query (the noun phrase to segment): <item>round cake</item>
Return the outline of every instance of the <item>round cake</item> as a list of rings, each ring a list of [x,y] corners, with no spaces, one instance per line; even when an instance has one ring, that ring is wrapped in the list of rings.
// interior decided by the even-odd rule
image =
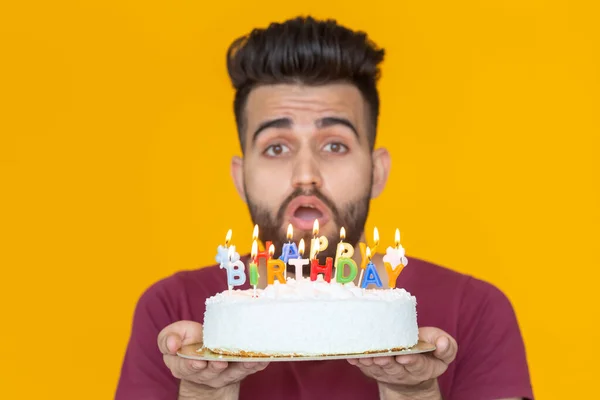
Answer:
[[[361,289],[352,283],[342,284],[333,281],[329,284],[320,276],[315,282],[307,278],[289,279],[283,285],[277,281],[263,289],[234,290],[222,292],[206,300],[203,339],[204,347],[221,354],[248,356],[316,356],[396,351],[412,347],[418,343],[418,332],[415,297],[403,289]]]

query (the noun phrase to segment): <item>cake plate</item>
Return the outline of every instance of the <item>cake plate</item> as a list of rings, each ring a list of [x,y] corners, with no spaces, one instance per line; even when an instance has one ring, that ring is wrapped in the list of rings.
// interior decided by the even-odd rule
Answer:
[[[371,353],[347,354],[323,356],[284,356],[280,357],[268,356],[261,357],[253,356],[246,356],[224,355],[216,353],[202,347],[202,343],[191,344],[182,347],[176,354],[184,359],[211,361],[250,362],[265,362],[298,361],[315,361],[360,358],[366,358],[426,353],[436,350],[435,345],[420,340],[416,345],[408,349],[396,351],[387,351]]]

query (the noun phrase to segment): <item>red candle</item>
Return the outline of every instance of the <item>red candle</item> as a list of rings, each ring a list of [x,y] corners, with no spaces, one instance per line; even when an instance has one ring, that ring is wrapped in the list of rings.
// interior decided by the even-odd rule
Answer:
[[[333,260],[331,257],[327,257],[325,265],[320,265],[318,259],[313,259],[311,262],[311,273],[310,277],[311,281],[316,281],[318,273],[324,274],[324,280],[330,283],[331,279]]]

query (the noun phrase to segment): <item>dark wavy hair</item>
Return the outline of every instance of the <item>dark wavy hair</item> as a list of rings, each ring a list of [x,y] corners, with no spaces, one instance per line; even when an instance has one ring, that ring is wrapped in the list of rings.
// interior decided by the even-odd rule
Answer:
[[[370,121],[369,142],[372,149],[374,145],[379,111],[379,97],[376,84],[380,76],[379,64],[383,61],[384,51],[371,41],[364,32],[351,30],[338,24],[335,20],[317,20],[311,17],[299,17],[279,23],[273,23],[264,29],[254,29],[248,34],[238,38],[230,46],[227,52],[227,69],[235,91],[234,110],[241,147],[245,150],[245,119],[244,110],[247,98],[252,89],[261,84],[296,83],[310,85],[319,85],[336,82],[349,82],[357,87],[368,105]]]

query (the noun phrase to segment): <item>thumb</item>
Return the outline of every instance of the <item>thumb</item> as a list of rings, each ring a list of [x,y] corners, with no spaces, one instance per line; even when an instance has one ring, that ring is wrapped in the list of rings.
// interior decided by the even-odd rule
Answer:
[[[436,346],[436,350],[431,354],[448,365],[450,363],[455,359],[458,348],[456,340],[450,335],[441,329],[433,327],[424,327],[419,329],[419,339]]]
[[[157,342],[159,348],[162,354],[175,354],[183,346],[189,344],[201,342],[203,338],[203,328],[200,323],[192,321],[177,321],[164,328],[158,335]]]

